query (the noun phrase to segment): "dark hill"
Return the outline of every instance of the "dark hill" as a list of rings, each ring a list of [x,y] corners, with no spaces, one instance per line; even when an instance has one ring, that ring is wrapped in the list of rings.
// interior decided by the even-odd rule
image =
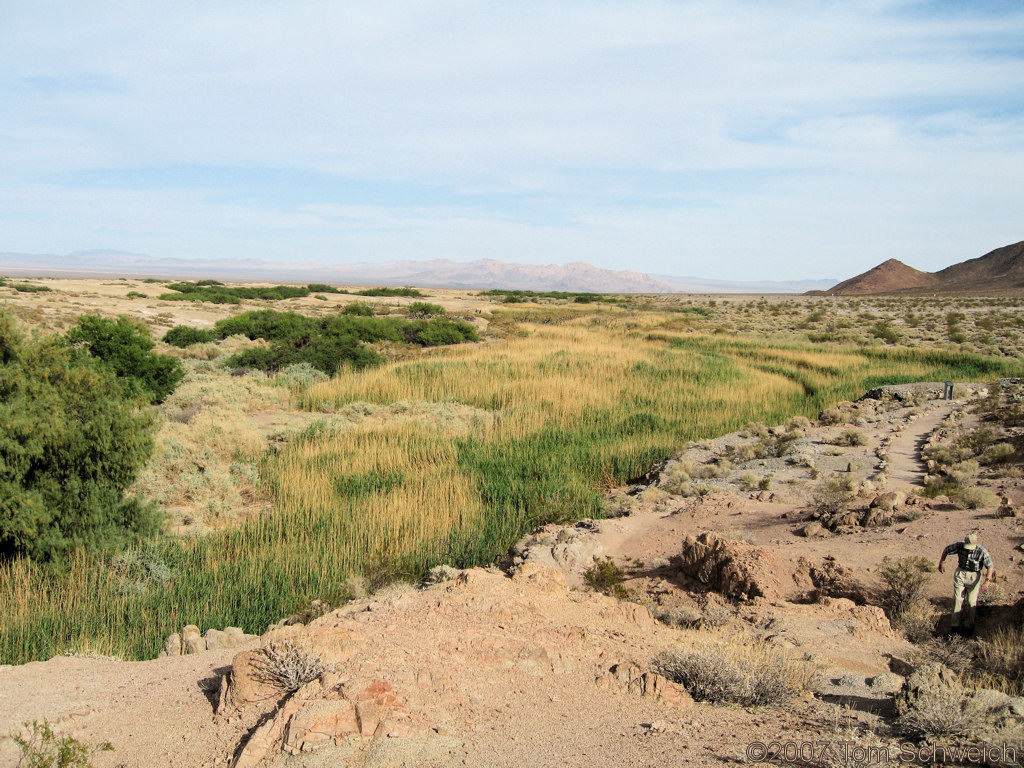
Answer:
[[[994,287],[1003,288],[1024,288],[1024,241],[996,249],[983,256],[953,265],[935,273],[940,282],[951,289],[966,290],[985,289]]]
[[[1024,290],[1024,241],[996,249],[980,257],[956,264],[934,273],[924,272],[910,267],[895,259],[891,259],[862,274],[842,282],[823,293],[830,295],[842,295],[888,293],[967,293],[988,295],[1018,293]]]
[[[830,289],[825,293],[839,295],[885,293],[913,288],[934,286],[938,281],[936,275],[912,268],[895,259],[890,259],[862,274],[842,282]]]

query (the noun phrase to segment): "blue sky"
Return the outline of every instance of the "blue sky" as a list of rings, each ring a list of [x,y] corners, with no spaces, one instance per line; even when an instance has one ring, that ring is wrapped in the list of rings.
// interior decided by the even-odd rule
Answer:
[[[601,267],[732,280],[848,277],[892,257],[931,271],[1024,238],[1024,2],[799,1],[582,0],[488,3],[467,1],[285,2],[17,2],[0,0],[0,251],[39,253],[107,249],[195,259],[251,258],[292,263],[491,258],[542,264],[583,260]]]

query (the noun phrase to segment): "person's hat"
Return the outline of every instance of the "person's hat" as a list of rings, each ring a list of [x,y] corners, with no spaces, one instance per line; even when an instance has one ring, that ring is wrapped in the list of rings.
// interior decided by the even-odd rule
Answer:
[[[977,544],[977,537],[975,533],[970,533],[965,537],[964,542],[964,549],[968,550],[972,550],[976,548]]]

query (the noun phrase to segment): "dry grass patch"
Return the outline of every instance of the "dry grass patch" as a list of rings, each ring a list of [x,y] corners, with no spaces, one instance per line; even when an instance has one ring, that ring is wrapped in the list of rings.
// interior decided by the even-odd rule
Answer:
[[[812,665],[783,650],[760,641],[751,641],[746,643],[735,642],[695,649],[665,651],[653,660],[656,670],[667,678],[684,686],[695,700],[718,704],[737,704],[743,706],[777,706],[787,703],[807,689],[816,671]]]

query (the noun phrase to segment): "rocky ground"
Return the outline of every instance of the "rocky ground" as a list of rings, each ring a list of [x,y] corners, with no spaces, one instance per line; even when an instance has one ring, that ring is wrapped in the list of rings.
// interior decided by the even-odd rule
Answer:
[[[923,658],[877,605],[877,568],[883,557],[923,555],[937,561],[942,547],[974,529],[999,568],[998,587],[978,620],[981,638],[1008,624],[1024,590],[1022,519],[1011,515],[1024,501],[1017,465],[981,466],[969,482],[1006,500],[962,510],[948,496],[922,497],[913,493],[941,470],[928,464],[920,449],[977,428],[982,419],[968,400],[979,388],[961,389],[955,401],[938,400],[932,387],[892,389],[824,413],[821,421],[748,429],[688,448],[652,471],[644,483],[611,493],[609,505],[620,517],[540,530],[518,543],[506,562],[487,569],[437,570],[432,585],[396,585],[303,624],[282,625],[237,647],[134,663],[75,657],[0,669],[0,734],[16,732],[25,721],[47,719],[57,731],[93,745],[109,739],[115,749],[92,758],[95,766],[581,766],[667,766],[729,764],[759,757],[758,743],[818,744],[803,765],[838,765],[821,754],[823,745],[907,743],[893,727],[894,701],[918,684],[904,680]],[[780,707],[723,706],[695,700],[655,659],[666,650],[728,653],[739,646],[777,652],[807,671],[806,691]],[[263,646],[294,666],[317,659],[324,665],[292,694],[269,683]],[[991,692],[985,701],[1005,740],[1019,737],[1024,701]],[[952,576],[930,575],[926,593],[939,610],[948,610]],[[0,765],[17,765],[19,750],[9,737],[0,739]],[[607,595],[588,589],[603,562]]]

